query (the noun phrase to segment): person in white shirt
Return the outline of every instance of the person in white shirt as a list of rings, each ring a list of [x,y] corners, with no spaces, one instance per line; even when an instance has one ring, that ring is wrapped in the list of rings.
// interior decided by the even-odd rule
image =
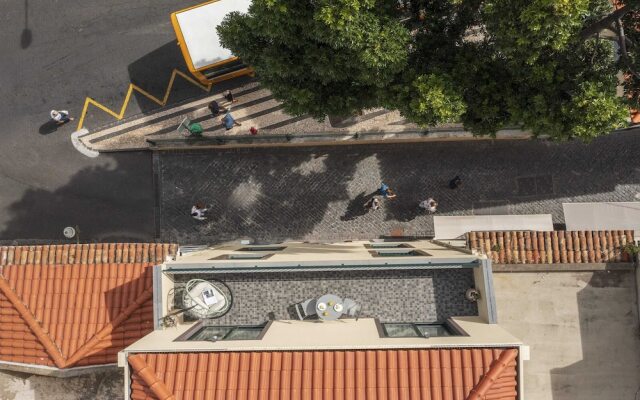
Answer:
[[[61,110],[59,111],[55,110],[51,110],[50,112],[50,116],[53,121],[54,121],[59,125],[61,125],[70,121],[74,121],[74,118],[69,117],[69,112],[65,110]]]
[[[380,205],[378,204],[380,204],[379,200],[375,197],[372,197],[371,199],[366,202],[365,201],[364,207],[366,211],[374,211],[378,209],[379,209]]]
[[[438,203],[432,198],[428,198],[427,200],[423,200],[423,201],[419,203],[419,207],[426,210],[428,213],[432,214],[436,212],[437,207]]]
[[[191,216],[195,219],[202,221],[207,219],[206,215],[205,214],[208,210],[207,206],[206,208],[202,203],[196,203],[196,205],[192,206],[191,212]]]

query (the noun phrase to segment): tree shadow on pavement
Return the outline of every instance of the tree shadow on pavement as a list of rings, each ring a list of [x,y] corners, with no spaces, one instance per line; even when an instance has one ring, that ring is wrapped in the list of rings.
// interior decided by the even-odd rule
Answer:
[[[348,221],[353,220],[368,213],[368,209],[364,207],[365,203],[369,200],[370,196],[365,194],[365,192],[361,192],[361,193],[349,202],[347,209],[344,214],[340,218],[341,221]]]
[[[395,145],[377,153],[382,180],[397,191],[398,196],[388,209],[387,215],[390,220],[403,221],[422,218],[414,213],[419,202],[430,197],[438,201],[438,215],[501,214],[552,214],[554,223],[564,223],[562,203],[577,201],[591,202],[614,201],[637,201],[640,190],[640,158],[637,154],[637,133],[613,133],[587,144],[577,141],[559,143],[537,140],[450,142],[436,142],[417,144]],[[464,185],[453,190],[448,187],[448,181],[459,174]]]
[[[437,215],[460,215],[481,214],[486,206],[504,210],[511,214],[552,214],[555,222],[563,222],[562,203],[574,201],[633,201],[640,190],[640,160],[635,154],[635,137],[627,134],[615,134],[587,146],[579,143],[553,143],[538,141],[437,142],[405,144],[344,146],[315,148],[248,149],[162,153],[160,157],[161,173],[161,228],[163,240],[176,240],[185,244],[217,243],[247,238],[261,241],[370,239],[401,231],[408,236],[433,236],[433,216],[418,209],[419,202],[432,196],[439,203]],[[397,199],[382,199],[380,211],[363,214],[364,194],[376,189],[384,181],[397,192]],[[206,224],[195,224],[188,211],[196,199],[214,205]],[[533,187],[540,192],[521,189],[519,178],[551,174],[553,184]],[[449,179],[459,174],[465,185],[454,190],[448,188]]]
[[[0,240],[43,240],[56,242],[65,240],[62,234],[63,228],[70,226],[79,228],[79,240],[83,242],[137,241],[149,241],[155,237],[154,220],[154,212],[153,179],[150,154],[121,153],[103,156],[106,164],[84,168],[76,173],[67,184],[54,190],[28,188],[20,200],[12,204],[4,212],[8,220],[0,234]]]
[[[355,155],[331,154],[317,157],[313,151],[288,149],[271,149],[267,152],[235,150],[204,153],[161,153],[162,198],[161,205],[163,238],[171,238],[184,244],[193,243],[217,243],[245,238],[250,238],[257,242],[270,242],[289,239],[299,239],[311,234],[319,226],[325,229],[335,222],[334,237],[338,237],[343,229],[348,229],[349,222],[341,222],[340,218],[345,212],[344,208],[332,206],[337,203],[341,204],[350,202],[349,177],[353,175],[361,156]],[[199,200],[212,204],[207,224],[196,224],[187,212],[193,202]],[[353,204],[362,209],[364,199],[363,192]],[[370,232],[374,225],[368,225],[366,230]],[[347,238],[353,238],[354,234],[348,234]]]

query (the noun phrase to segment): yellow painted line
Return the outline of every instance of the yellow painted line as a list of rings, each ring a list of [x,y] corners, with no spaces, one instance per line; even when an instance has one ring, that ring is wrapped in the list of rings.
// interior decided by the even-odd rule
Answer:
[[[212,84],[204,85],[194,79],[186,74],[176,69],[173,69],[167,88],[162,99],[158,98],[136,85],[130,83],[123,103],[119,113],[117,113],[106,106],[89,97],[86,98],[81,115],[79,119],[77,130],[82,129],[86,115],[90,104],[119,120],[123,119],[127,108],[131,98],[132,93],[135,91],[141,94],[150,100],[161,106],[165,106],[168,101],[176,76],[179,76],[196,86],[207,92],[211,90]]]

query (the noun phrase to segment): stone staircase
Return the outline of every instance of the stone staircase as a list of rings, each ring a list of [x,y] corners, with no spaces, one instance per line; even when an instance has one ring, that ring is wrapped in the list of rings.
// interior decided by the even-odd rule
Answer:
[[[333,127],[328,118],[323,121],[318,121],[308,116],[291,116],[284,111],[282,104],[274,99],[270,91],[261,87],[258,82],[252,82],[234,90],[234,96],[238,101],[231,106],[232,116],[243,125],[227,130],[221,125],[220,116],[214,118],[206,107],[214,99],[226,108],[228,104],[221,93],[216,94],[179,106],[161,110],[151,115],[117,124],[118,125],[84,135],[79,139],[89,148],[99,151],[123,149],[148,148],[147,139],[177,139],[183,137],[176,129],[185,118],[202,125],[205,136],[248,135],[251,127],[257,128],[260,134],[338,133],[373,132],[393,133],[420,130],[415,124],[406,123],[399,113],[380,109],[369,110],[345,124]]]

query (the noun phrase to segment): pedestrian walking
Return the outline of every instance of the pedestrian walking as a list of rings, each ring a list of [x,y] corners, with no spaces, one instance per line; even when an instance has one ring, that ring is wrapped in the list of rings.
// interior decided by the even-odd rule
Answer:
[[[449,181],[449,188],[451,189],[455,189],[461,186],[462,185],[462,181],[460,177],[459,176],[455,176],[454,178]]]
[[[438,203],[432,198],[429,198],[419,203],[419,207],[425,210],[430,214],[432,214],[436,212],[437,207]]]
[[[202,202],[198,202],[193,206],[192,207],[191,212],[191,216],[195,219],[202,221],[207,219],[206,215],[205,214],[209,209],[209,207],[205,206]]]
[[[254,127],[251,127],[250,130],[249,129],[251,135],[257,135],[258,133],[258,129]]]
[[[224,95],[225,99],[230,103],[234,103],[238,101],[239,100],[235,99],[233,94],[231,90],[227,90]]]
[[[395,193],[389,186],[384,183],[382,183],[380,188],[379,189],[379,194],[383,196],[388,199],[392,199],[396,197]]]
[[[63,110],[58,111],[56,110],[51,110],[50,112],[50,116],[53,121],[54,121],[59,125],[61,125],[74,120],[75,119],[69,116],[69,111]]]
[[[208,106],[209,109],[211,113],[214,117],[216,117],[222,113],[224,113],[228,112],[227,108],[220,106],[218,102],[214,100],[215,101],[210,102]]]
[[[378,199],[374,196],[366,202],[365,201],[364,207],[366,211],[374,211],[379,209],[380,205],[380,203]]]
[[[220,121],[221,121],[226,130],[230,130],[231,129],[235,126],[241,126],[242,124],[236,121],[231,114],[231,113],[230,106],[225,115]]]

